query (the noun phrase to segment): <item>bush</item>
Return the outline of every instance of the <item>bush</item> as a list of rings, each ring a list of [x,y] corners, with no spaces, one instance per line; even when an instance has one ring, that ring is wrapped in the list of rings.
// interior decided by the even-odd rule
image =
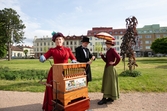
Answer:
[[[132,70],[134,71],[126,70],[122,72],[118,75],[121,76],[129,76],[134,77],[141,76],[141,72],[140,71]]]
[[[37,70],[33,69],[29,70],[23,70],[13,71],[11,70],[7,67],[0,67],[0,79],[3,80],[1,79],[6,80],[36,80],[43,79],[47,78],[47,74],[48,72],[44,70]]]

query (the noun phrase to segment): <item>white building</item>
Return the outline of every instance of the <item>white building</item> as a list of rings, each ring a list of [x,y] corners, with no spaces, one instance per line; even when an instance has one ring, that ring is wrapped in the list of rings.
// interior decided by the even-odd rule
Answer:
[[[18,45],[16,46],[12,46],[11,49],[12,54],[11,52],[12,55],[12,58],[26,58],[25,52],[23,51],[27,50],[27,58],[35,57],[34,56],[34,52],[33,48],[28,46],[25,46],[21,45],[23,46]]]

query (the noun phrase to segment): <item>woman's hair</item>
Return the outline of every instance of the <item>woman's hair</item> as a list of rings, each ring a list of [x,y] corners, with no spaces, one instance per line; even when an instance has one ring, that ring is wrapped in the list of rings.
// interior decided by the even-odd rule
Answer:
[[[65,38],[63,34],[59,32],[55,33],[57,32],[52,32],[52,40],[54,43],[57,37],[61,37]]]
[[[115,44],[114,40],[108,41],[108,40],[104,43],[106,44],[110,44],[111,46],[115,46]]]

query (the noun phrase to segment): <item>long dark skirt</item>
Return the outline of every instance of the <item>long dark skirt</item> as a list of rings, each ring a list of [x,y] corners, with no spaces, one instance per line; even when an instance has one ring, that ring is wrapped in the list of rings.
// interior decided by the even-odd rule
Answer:
[[[103,75],[102,85],[102,89],[101,90],[103,94],[103,97],[108,98],[113,98],[111,99],[115,100],[119,98],[119,93],[118,80],[118,76],[114,67],[112,66],[107,66],[109,67],[105,67]]]

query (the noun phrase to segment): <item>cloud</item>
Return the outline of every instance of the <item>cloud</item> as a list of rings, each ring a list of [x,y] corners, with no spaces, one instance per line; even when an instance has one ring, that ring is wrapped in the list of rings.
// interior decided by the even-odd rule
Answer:
[[[75,10],[78,12],[83,12],[82,7],[81,6],[77,6],[76,8],[75,6]]]
[[[0,0],[0,9],[7,8],[12,8],[17,11],[20,16],[20,18],[26,26],[25,33],[26,41],[25,39],[25,44],[31,44],[35,36],[40,37],[47,36],[51,36],[52,31],[57,31],[61,32],[65,35],[83,35],[87,34],[87,31],[92,29],[92,27],[105,27],[122,28],[126,28],[125,19],[131,16],[135,16],[139,23],[137,28],[141,28],[145,25],[158,24],[161,26],[167,26],[167,15],[164,14],[167,12],[167,7],[166,9],[167,1],[165,0],[161,0],[161,2],[154,0],[122,0],[118,1],[104,0],[95,0],[89,1],[91,0],[80,1],[76,0],[70,1],[66,0],[60,1],[51,0],[44,3],[45,0],[34,1],[32,0],[27,1],[17,0]],[[26,8],[30,7],[31,9]]]

